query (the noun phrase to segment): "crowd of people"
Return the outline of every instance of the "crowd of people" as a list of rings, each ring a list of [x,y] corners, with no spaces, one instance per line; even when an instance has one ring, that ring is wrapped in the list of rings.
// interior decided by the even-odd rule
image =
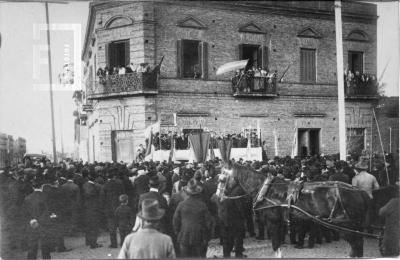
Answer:
[[[190,133],[181,133],[169,131],[168,133],[162,133],[156,132],[152,137],[152,145],[154,145],[155,150],[171,150],[171,143],[172,139],[174,140],[173,144],[175,149],[180,150],[184,150],[189,149],[189,138]],[[248,144],[248,134],[242,133],[238,133],[219,135],[213,133],[213,135],[210,141],[210,146],[214,149],[218,149],[218,144],[217,140],[222,139],[228,139],[232,140],[232,148],[247,148]],[[260,141],[258,137],[256,132],[250,132],[250,147],[261,147]],[[148,149],[149,140],[148,137],[145,141],[147,149]]]
[[[238,93],[267,92],[272,92],[275,90],[277,78],[277,71],[272,72],[267,69],[261,68],[256,68],[254,66],[247,70],[237,70],[234,77],[232,79],[232,85],[234,93]]]
[[[344,81],[345,83],[347,88],[368,88],[376,90],[378,85],[378,82],[376,76],[371,74],[361,73],[358,71],[353,72],[349,69],[345,71],[344,76]]]
[[[122,75],[130,73],[147,73],[151,72],[151,68],[149,64],[147,63],[141,63],[137,66],[132,63],[131,63],[124,66],[119,65],[111,68],[110,69],[107,65],[105,68],[99,68],[96,73],[97,73],[97,76],[101,79],[105,78],[108,75]]]
[[[262,240],[269,237],[262,216],[253,212],[251,197],[219,203],[215,195],[223,162],[217,158],[203,163],[165,162],[117,163],[84,163],[80,161],[64,161],[56,165],[47,160],[42,160],[38,166],[28,159],[16,167],[2,170],[0,176],[0,205],[2,236],[1,254],[4,259],[14,258],[15,250],[27,250],[28,259],[36,259],[39,245],[44,258],[50,258],[51,252],[61,252],[72,249],[65,247],[64,237],[77,235],[84,231],[86,245],[91,248],[97,248],[103,246],[97,242],[100,230],[107,230],[109,234],[110,248],[121,247],[119,258],[206,257],[208,242],[213,238],[219,238],[223,248],[224,257],[230,257],[233,251],[236,257],[244,257],[243,238],[247,235]],[[361,163],[340,161],[337,156],[314,156],[306,159],[283,157],[277,157],[268,161],[249,161],[239,160],[230,162],[247,166],[265,175],[271,174],[279,178],[309,181],[342,181],[364,189],[370,194],[371,190],[379,187],[378,179],[366,172],[369,166],[365,162]],[[313,247],[315,243],[329,242],[339,239],[338,233],[319,226],[298,225],[291,232],[290,242],[295,243],[297,248],[303,248],[305,235],[310,231],[309,247]]]

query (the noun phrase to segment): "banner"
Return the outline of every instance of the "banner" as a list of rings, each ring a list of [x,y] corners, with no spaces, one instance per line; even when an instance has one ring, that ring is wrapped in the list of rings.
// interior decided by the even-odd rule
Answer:
[[[189,134],[189,141],[194,153],[194,159],[198,162],[204,162],[206,159],[209,146],[210,137],[210,133],[204,132],[204,133]]]
[[[227,162],[230,158],[231,151],[232,147],[232,140],[220,139],[221,140],[217,140],[219,150],[220,150],[221,155],[221,159],[225,162]]]

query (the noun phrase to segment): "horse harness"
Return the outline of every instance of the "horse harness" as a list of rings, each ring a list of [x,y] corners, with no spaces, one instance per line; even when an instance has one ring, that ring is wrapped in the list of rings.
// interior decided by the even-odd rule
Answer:
[[[286,200],[288,204],[282,204],[270,199],[265,196],[267,193],[268,187],[262,199],[272,204],[259,208],[255,208],[255,204],[260,201],[256,201],[253,206],[253,210],[256,211],[266,209],[276,208],[281,207],[288,209],[286,218],[287,220],[287,224],[290,225],[290,216],[291,208],[303,214],[311,219],[311,220],[324,226],[335,230],[354,234],[373,238],[381,240],[382,236],[359,231],[340,226],[331,222],[333,222],[332,218],[338,202],[342,204],[341,196],[338,194],[337,198],[334,205],[328,218],[322,218],[318,216],[315,216],[295,205],[292,204],[296,202],[303,186],[302,183],[298,183],[299,185],[288,194]],[[344,207],[342,207],[344,215],[349,219],[348,214]],[[274,185],[274,183],[269,183],[266,185]],[[279,183],[280,186],[284,183]],[[261,194],[257,194],[258,197]],[[345,222],[344,220],[340,222]],[[340,221],[336,221],[336,223]]]

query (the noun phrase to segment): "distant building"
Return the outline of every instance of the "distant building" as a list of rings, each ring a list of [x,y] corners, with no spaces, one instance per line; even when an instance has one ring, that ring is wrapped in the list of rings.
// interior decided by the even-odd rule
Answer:
[[[12,166],[23,162],[23,156],[25,155],[26,151],[26,139],[19,137],[15,140],[14,140],[13,136],[2,133],[0,133],[0,169],[5,167],[8,166]]]
[[[161,122],[161,133],[175,132],[186,134],[192,131],[210,130],[220,134],[239,134],[251,131],[263,142],[268,157],[290,155],[294,151],[296,155],[302,156],[320,153],[331,154],[339,152],[336,58],[334,9],[334,1],[230,1],[137,1],[124,2],[112,1],[91,3],[82,57],[86,87],[80,117],[84,116],[86,125],[85,140],[80,137],[80,145],[87,154],[83,157],[91,161],[131,161],[135,158],[138,146],[145,143],[145,128],[157,122]],[[363,149],[369,149],[371,142],[372,109],[378,100],[376,76],[377,52],[377,9],[375,4],[345,1],[342,8],[344,65],[346,72],[346,123],[349,152],[358,152]],[[228,62],[249,59],[247,69],[256,68],[253,72],[238,77],[232,72],[217,76],[215,72],[218,67]],[[123,69],[113,74],[113,69],[127,66],[135,72],[131,73]],[[147,62],[151,68],[148,73],[141,72]],[[158,77],[157,65],[164,56]]]
[[[378,123],[381,134],[383,148],[386,153],[391,153],[396,154],[398,159],[399,145],[399,97],[382,97],[379,101],[376,109],[375,110]],[[374,126],[372,131],[373,141],[372,150],[380,154],[382,150],[377,127],[374,121]]]

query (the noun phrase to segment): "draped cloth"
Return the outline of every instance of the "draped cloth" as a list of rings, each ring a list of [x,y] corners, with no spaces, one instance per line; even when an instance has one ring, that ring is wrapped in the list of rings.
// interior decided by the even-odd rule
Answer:
[[[168,161],[169,163],[173,161],[174,154],[175,148],[175,141],[173,135],[171,135],[171,147]]]
[[[151,155],[149,154],[152,152],[153,138],[153,133],[151,130],[150,135],[150,136],[148,140],[146,148],[146,152],[145,156]]]
[[[210,133],[198,133],[194,134],[189,134],[189,139],[190,145],[193,150],[195,156],[195,160],[200,163],[205,161],[207,156],[208,149],[210,140]]]
[[[231,152],[232,144],[232,140],[224,139],[220,139],[222,140],[217,140],[218,144],[218,148],[220,149],[221,156],[223,161],[225,162],[229,161]]]
[[[213,143],[210,141],[209,149],[210,147],[209,152],[210,150],[210,159],[213,160],[215,159],[215,156],[213,147]]]

